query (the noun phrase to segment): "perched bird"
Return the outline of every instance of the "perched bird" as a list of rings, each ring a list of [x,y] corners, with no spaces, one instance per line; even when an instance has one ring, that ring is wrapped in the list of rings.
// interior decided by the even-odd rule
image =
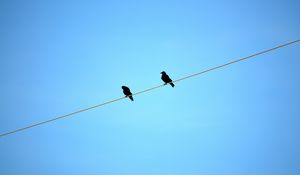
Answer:
[[[134,102],[132,95],[132,94],[129,88],[125,86],[120,87],[123,89],[124,96],[125,94],[127,98],[128,96],[132,102],[133,100]]]
[[[161,72],[162,75],[161,78],[165,83],[165,84],[169,83],[172,87],[176,86],[172,83],[172,79],[170,79],[170,78],[166,73],[165,71]]]

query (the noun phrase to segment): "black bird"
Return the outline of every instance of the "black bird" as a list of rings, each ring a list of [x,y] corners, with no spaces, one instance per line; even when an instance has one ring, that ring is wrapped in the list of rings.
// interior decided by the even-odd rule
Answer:
[[[172,79],[170,79],[170,78],[166,73],[165,71],[161,72],[162,75],[161,78],[165,83],[165,84],[169,83],[172,87],[176,86],[172,83]]]
[[[134,100],[132,96],[132,94],[129,88],[125,86],[122,86],[123,92],[125,96],[126,94],[126,97],[129,97],[131,101],[135,101]]]

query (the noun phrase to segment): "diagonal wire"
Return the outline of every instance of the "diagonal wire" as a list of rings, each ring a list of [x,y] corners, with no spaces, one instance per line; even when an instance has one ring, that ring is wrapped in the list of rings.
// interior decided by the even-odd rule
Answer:
[[[85,108],[71,113],[54,118],[37,123],[20,128],[7,132],[0,134],[0,137],[4,136],[18,132],[25,130],[41,125],[51,122],[77,114],[96,108],[116,102],[125,98],[127,97],[121,97],[119,98],[105,102],[101,104],[95,105],[91,107]],[[173,81],[173,83],[188,79],[189,78],[215,70],[232,64],[243,61],[250,58],[269,52],[286,46],[296,43],[300,41],[300,39],[298,39],[275,47],[247,56],[218,66],[210,68],[206,70],[177,79]],[[166,84],[161,84],[156,86],[137,92],[132,95],[137,95],[156,89],[164,86]]]

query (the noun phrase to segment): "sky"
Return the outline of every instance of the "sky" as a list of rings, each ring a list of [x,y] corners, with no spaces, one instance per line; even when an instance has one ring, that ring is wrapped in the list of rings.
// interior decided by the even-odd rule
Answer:
[[[2,133],[108,101],[123,96],[121,86],[127,85],[133,93],[162,83],[160,76],[160,71],[166,71],[173,80],[300,38],[300,1],[294,0],[208,1],[186,0],[159,0],[143,1],[131,0],[89,1],[54,0],[34,1],[1,0],[0,5],[0,110],[0,133]],[[0,138],[0,175],[85,175],[200,175],[242,175],[300,175],[300,77],[300,42],[263,55],[177,83],[174,88],[166,86],[134,97],[134,102],[126,99],[67,118],[59,120]]]

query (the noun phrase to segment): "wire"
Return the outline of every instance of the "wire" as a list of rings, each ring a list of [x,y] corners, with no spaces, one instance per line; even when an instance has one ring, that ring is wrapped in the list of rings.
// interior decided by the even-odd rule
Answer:
[[[127,97],[122,97],[109,101],[90,107],[83,109],[64,115],[54,118],[37,123],[20,128],[7,132],[0,134],[0,137],[4,136],[18,132],[25,130],[44,124],[51,122],[77,114],[96,108],[112,103],[113,103],[126,98]],[[240,62],[253,57],[272,51],[289,45],[296,43],[300,41],[300,39],[299,39],[281,45],[253,54],[249,56],[244,57],[240,59],[235,60],[212,68],[196,73],[177,79],[171,82],[178,82],[196,76],[227,66],[235,63]],[[133,94],[133,96],[135,96],[152,90],[165,86],[165,84],[160,84],[162,85],[155,86],[138,92]]]

